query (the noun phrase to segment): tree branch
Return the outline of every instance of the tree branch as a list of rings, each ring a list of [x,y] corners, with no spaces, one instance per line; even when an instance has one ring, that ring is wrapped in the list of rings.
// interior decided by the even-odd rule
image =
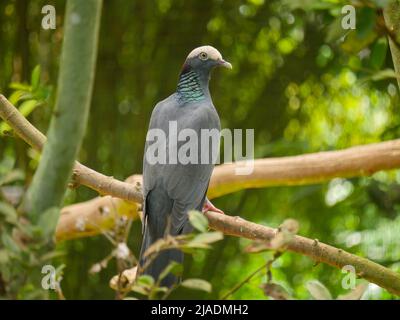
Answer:
[[[257,160],[252,177],[234,175],[235,164],[231,164],[218,166],[214,172],[210,188],[212,197],[243,188],[282,184],[303,184],[326,180],[338,175],[349,176],[369,174],[378,170],[400,167],[400,140],[396,140],[339,151],[325,152],[301,156]],[[139,206],[131,201],[141,202],[140,175],[133,176],[125,183],[103,175],[76,162],[74,170],[74,180],[102,193],[118,196],[120,198],[105,197],[97,198],[87,202],[72,205],[64,208],[56,231],[58,240],[69,238],[78,235],[92,235],[108,229],[114,224],[117,216],[126,215],[137,218]],[[338,268],[348,265],[355,267],[357,275],[382,287],[395,294],[400,295],[400,275],[393,271],[373,262],[349,253],[343,250],[300,236],[295,236],[287,246],[287,250],[308,256],[318,262],[325,263]],[[268,241],[274,237],[278,230],[247,221],[239,217],[234,217],[213,212],[206,212],[211,227],[226,234],[250,239]],[[41,150],[46,138],[28,122],[4,97],[0,95],[0,115],[15,131],[19,135],[34,148]],[[223,191],[217,191],[221,187]]]
[[[236,170],[244,166],[244,162],[238,162],[231,164],[223,164],[215,167],[210,183],[208,194],[210,199],[244,189],[286,185],[302,185],[318,183],[337,177],[346,177],[367,176],[379,171],[400,168],[400,139],[354,147],[343,150],[322,152],[296,156],[261,159],[254,160],[254,171],[248,175],[237,175]],[[114,179],[97,172],[75,161],[73,172],[73,184],[78,185],[82,184],[104,195],[109,195],[133,202],[140,202],[142,198],[141,190],[134,188],[131,184]],[[41,151],[46,140],[45,136],[41,133],[31,124],[19,112],[4,96],[0,94],[0,117],[10,125],[19,136],[36,150]]]
[[[329,151],[295,156],[260,159],[254,160],[254,171],[249,175],[236,175],[236,169],[244,166],[243,163],[239,162],[231,164],[223,164],[215,168],[210,183],[210,190],[208,194],[210,198],[216,197],[240,190],[250,188],[260,188],[270,186],[283,186],[312,184],[330,180],[336,177],[347,177],[368,176],[378,171],[392,169],[400,167],[400,140],[394,140],[390,141],[352,147],[347,149],[336,151]]]
[[[338,172],[346,176],[351,173],[354,175],[369,174],[377,170],[394,168],[399,166],[400,158],[400,140],[396,140],[362,147],[356,147],[341,151],[326,152],[301,156],[276,159],[265,159],[256,161],[256,169],[251,179],[244,175],[237,178],[234,174],[235,164],[223,165],[216,168],[210,190],[223,188],[217,192],[210,191],[213,196],[227,193],[237,189],[239,181],[245,181],[244,187],[258,187],[288,182],[294,184],[300,184],[320,181],[337,176]],[[102,193],[118,196],[120,198],[103,197],[65,207],[62,212],[56,233],[59,240],[68,238],[72,236],[97,234],[113,225],[117,216],[126,215],[133,217],[138,217],[138,204],[132,203],[132,201],[141,202],[140,183],[141,179],[140,175],[133,176],[128,182],[122,182],[103,175],[76,162],[74,170],[74,180]],[[318,262],[322,262],[338,268],[348,265],[355,267],[357,275],[382,287],[395,294],[400,295],[400,275],[376,263],[314,240],[299,236],[295,236],[287,246],[287,250],[308,256]],[[274,237],[277,230],[241,219],[213,212],[206,212],[211,228],[232,236],[268,241]],[[4,97],[0,95],[0,115],[15,131],[19,135],[36,149],[40,150],[45,141],[45,137],[28,122]],[[236,178],[230,178],[231,173]]]
[[[102,194],[110,195],[116,197],[129,201],[136,202],[140,202],[142,198],[142,193],[134,188],[129,184],[112,178],[97,172],[76,161],[73,170],[73,183],[75,186],[80,185],[84,185]],[[46,142],[46,137],[29,122],[4,96],[0,94],[0,117],[12,127],[16,134],[32,147],[38,151],[42,151],[43,146]]]
[[[390,292],[394,294],[400,295],[400,274],[393,271],[367,259],[356,256],[345,251],[320,242],[300,236],[294,236],[287,246],[287,250],[307,256],[311,258],[315,261],[325,263],[337,268],[341,268],[347,265],[353,266],[358,276],[376,284],[386,289]],[[239,217],[234,217],[213,212],[207,212],[206,215],[209,220],[210,227],[216,230],[223,232],[224,234],[256,240],[262,240],[267,241],[273,239],[278,229],[271,228],[247,221]]]

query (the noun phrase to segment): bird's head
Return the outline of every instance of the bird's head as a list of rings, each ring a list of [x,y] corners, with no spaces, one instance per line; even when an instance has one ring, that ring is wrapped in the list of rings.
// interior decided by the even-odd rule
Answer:
[[[216,67],[220,66],[232,69],[232,65],[228,62],[223,59],[222,56],[218,50],[211,46],[201,46],[191,51],[187,57],[182,69],[182,73],[184,73],[191,70],[196,71],[201,74],[209,74],[210,71]]]

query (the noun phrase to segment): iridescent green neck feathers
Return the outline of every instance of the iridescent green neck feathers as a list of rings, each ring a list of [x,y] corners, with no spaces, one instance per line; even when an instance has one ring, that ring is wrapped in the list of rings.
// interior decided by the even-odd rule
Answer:
[[[180,100],[184,102],[193,102],[200,101],[205,99],[205,94],[201,85],[200,78],[198,74],[195,71],[191,70],[187,72],[182,74],[181,75],[178,84],[177,88],[177,92]]]

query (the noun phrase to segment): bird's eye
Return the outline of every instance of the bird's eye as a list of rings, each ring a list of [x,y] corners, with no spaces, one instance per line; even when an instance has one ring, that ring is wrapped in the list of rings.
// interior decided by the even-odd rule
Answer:
[[[202,52],[199,54],[199,58],[202,60],[207,60],[208,58],[208,56],[206,52]]]

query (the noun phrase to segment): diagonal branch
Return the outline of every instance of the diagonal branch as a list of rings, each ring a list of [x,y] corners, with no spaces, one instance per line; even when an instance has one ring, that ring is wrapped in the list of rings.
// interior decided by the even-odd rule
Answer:
[[[243,188],[282,184],[305,184],[324,180],[343,174],[345,176],[370,174],[378,170],[396,168],[400,166],[400,139],[341,151],[327,152],[287,158],[258,160],[260,164],[256,164],[255,177],[246,180],[246,176],[240,176],[241,178],[231,178],[224,175],[232,174],[235,165],[221,165],[215,170],[211,189],[224,188],[223,194],[239,189],[239,184]],[[58,239],[68,238],[68,235],[79,233],[94,234],[101,232],[102,227],[109,228],[109,225],[100,225],[106,219],[114,221],[121,208],[123,215],[137,215],[138,205],[131,201],[141,202],[140,186],[107,177],[78,163],[75,165],[74,178],[76,182],[84,184],[104,194],[118,196],[121,199],[103,197],[64,208],[58,225],[57,234]],[[349,253],[341,249],[330,246],[317,241],[296,235],[287,246],[287,250],[308,256],[318,262],[322,262],[341,269],[343,266],[350,265],[353,266],[358,276],[387,289],[391,293],[400,295],[400,275],[397,273],[376,263]],[[229,235],[267,241],[273,238],[278,230],[241,219],[240,217],[234,217],[213,212],[206,212],[211,228],[219,230]],[[0,115],[26,142],[30,143],[33,147],[40,150],[46,138],[37,130],[0,94]],[[86,222],[93,227],[88,231],[85,225],[76,225],[80,218],[86,224]],[[141,176],[133,176],[135,182],[140,184]],[[110,214],[110,207],[117,208]],[[89,219],[95,217],[100,222],[98,225],[95,219]],[[235,188],[228,188],[232,182]],[[243,184],[240,183],[244,177],[245,181]],[[278,175],[279,172],[283,175],[283,178]],[[214,196],[222,193],[215,192]],[[364,157],[367,157],[368,161],[364,161]],[[123,199],[131,202],[127,203]],[[282,171],[286,168],[287,172]]]
[[[322,243],[317,240],[314,240],[300,236],[294,236],[287,246],[287,250],[307,256],[311,258],[315,261],[327,264],[337,268],[341,268],[348,265],[354,267],[357,276],[361,277],[382,287],[394,294],[400,295],[400,274],[393,271],[367,259],[351,254],[341,249]],[[216,230],[222,231],[224,234],[256,240],[262,240],[267,241],[273,239],[278,229],[272,228],[247,221],[239,217],[234,217],[209,211],[206,214],[209,220],[210,227]]]
[[[84,185],[102,194],[106,194],[124,199],[128,201],[139,202],[142,198],[142,193],[134,188],[129,184],[112,178],[97,172],[83,165],[76,161],[73,170],[73,180],[75,185]],[[46,141],[46,137],[29,122],[4,96],[0,94],[0,117],[10,125],[18,136],[19,136],[27,143],[36,150],[41,151]]]
[[[321,152],[295,156],[260,159],[254,160],[254,171],[248,175],[236,175],[236,169],[249,165],[241,162],[216,166],[211,179],[208,194],[208,198],[214,198],[244,189],[286,185],[302,185],[318,183],[337,177],[346,177],[367,176],[379,171],[400,168],[400,139],[354,147],[343,150]],[[75,185],[84,185],[102,194],[117,197],[129,201],[140,202],[142,196],[140,190],[133,188],[131,184],[106,176],[76,162],[73,171],[73,181]],[[46,140],[45,136],[41,133],[25,118],[18,111],[4,96],[0,94],[0,117],[10,125],[19,136],[36,150],[41,151]]]

